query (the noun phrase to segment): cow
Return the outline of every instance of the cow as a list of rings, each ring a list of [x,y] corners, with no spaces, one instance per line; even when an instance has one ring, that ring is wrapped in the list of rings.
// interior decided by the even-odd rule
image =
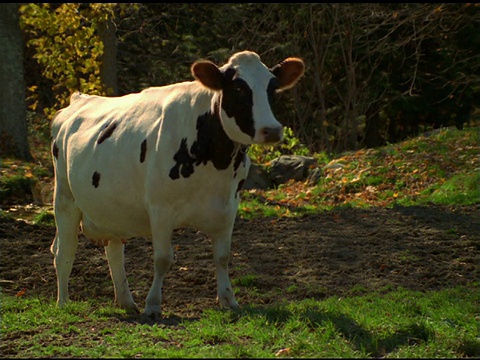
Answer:
[[[124,245],[128,239],[138,237],[151,238],[154,252],[154,279],[145,301],[144,315],[156,319],[161,317],[162,288],[165,275],[173,263],[174,255],[171,238],[176,228],[192,227],[211,238],[217,281],[217,301],[221,307],[238,308],[228,273],[232,233],[240,197],[239,192],[248,174],[250,160],[246,154],[250,144],[272,144],[282,140],[283,128],[272,113],[271,104],[274,94],[293,87],[304,73],[304,61],[291,56],[269,70],[261,61],[259,55],[251,51],[235,53],[221,68],[208,60],[200,60],[193,63],[191,70],[194,80],[146,89],[140,92],[116,97],[107,97],[74,93],[71,97],[69,106],[58,111],[51,123],[53,164],[55,173],[54,206],[56,234],[51,246],[57,278],[57,303],[61,308],[69,299],[68,284],[77,248],[80,229],[87,238],[104,247],[114,287],[115,303],[121,308],[140,313],[130,291],[124,264]]]

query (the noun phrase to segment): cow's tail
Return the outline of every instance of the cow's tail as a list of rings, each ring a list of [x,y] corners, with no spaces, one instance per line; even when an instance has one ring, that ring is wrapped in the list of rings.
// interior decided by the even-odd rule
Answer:
[[[62,122],[62,117],[60,116],[64,109],[62,109],[58,111],[57,112],[54,116],[51,123],[51,134],[53,139],[55,139],[60,129]]]
[[[73,93],[70,98],[70,104],[80,98],[83,95],[78,91],[77,91]]]
[[[63,121],[61,114],[64,112],[65,108],[58,111],[57,111],[52,120],[51,125],[51,132],[53,139],[55,139],[57,135]],[[78,91],[76,91],[71,95],[70,100],[70,104],[71,104],[81,98],[86,96],[88,96],[83,94]]]

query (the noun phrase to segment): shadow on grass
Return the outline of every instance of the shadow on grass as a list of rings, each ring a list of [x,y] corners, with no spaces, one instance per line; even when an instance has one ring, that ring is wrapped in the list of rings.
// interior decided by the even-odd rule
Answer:
[[[106,315],[116,319],[122,322],[133,324],[148,325],[152,326],[155,325],[163,327],[176,327],[182,324],[193,322],[200,320],[200,317],[186,317],[178,316],[173,314],[169,314],[165,316],[156,317],[152,316],[148,316],[144,314],[140,314],[133,312],[127,312],[123,314],[120,314],[116,312],[111,313]]]
[[[423,324],[413,324],[400,329],[389,335],[381,334],[377,334],[364,328],[351,318],[340,313],[330,312],[321,310],[314,307],[308,308],[300,313],[295,313],[282,307],[246,307],[241,310],[231,315],[231,320],[235,321],[242,317],[249,316],[264,316],[268,322],[279,324],[284,324],[292,318],[304,323],[313,330],[328,326],[326,324],[332,324],[336,331],[349,342],[354,350],[360,351],[365,353],[371,357],[382,357],[387,355],[402,345],[412,346],[423,343],[434,337],[434,331]]]

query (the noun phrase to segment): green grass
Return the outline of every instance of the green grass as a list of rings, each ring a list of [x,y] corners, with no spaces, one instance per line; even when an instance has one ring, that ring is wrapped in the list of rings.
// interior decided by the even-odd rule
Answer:
[[[436,184],[425,191],[427,201],[437,204],[453,204],[468,205],[480,202],[480,170],[473,172],[466,172],[461,174],[453,175],[451,178],[440,184]]]
[[[341,298],[332,297],[322,301],[307,299],[301,302],[277,304],[269,306],[245,306],[238,312],[210,309],[204,311],[200,319],[187,319],[176,325],[148,325],[130,321],[124,311],[92,302],[71,303],[64,309],[58,309],[52,302],[41,299],[19,298],[3,295],[1,308],[3,341],[0,348],[7,357],[128,357],[239,358],[243,357],[268,358],[276,355],[290,357],[346,357],[357,358],[374,357],[433,358],[480,357],[480,293],[478,287],[469,288],[460,287],[433,292],[423,293],[399,289],[393,291]]]
[[[15,196],[20,197],[26,194],[30,194],[34,181],[31,177],[27,177],[22,174],[14,174],[8,177],[0,177],[0,201]]]
[[[376,149],[369,149],[341,154],[330,162],[339,166],[324,166],[323,175],[317,184],[287,183],[276,189],[264,191],[257,190],[243,191],[239,215],[245,218],[260,216],[276,217],[281,216],[300,216],[306,213],[329,210],[335,208],[403,205],[404,206],[436,204],[449,205],[470,205],[480,203],[480,148],[479,127],[461,130],[451,129],[443,129],[427,137],[421,136],[407,140],[397,144],[392,144]],[[328,163],[326,155],[314,155],[321,160],[318,165]]]
[[[49,211],[45,209],[43,209],[34,217],[33,222],[35,224],[42,224],[46,225],[55,226],[55,218],[52,211]]]
[[[254,287],[258,279],[258,276],[254,274],[247,274],[245,275],[232,280],[232,284],[246,287]]]

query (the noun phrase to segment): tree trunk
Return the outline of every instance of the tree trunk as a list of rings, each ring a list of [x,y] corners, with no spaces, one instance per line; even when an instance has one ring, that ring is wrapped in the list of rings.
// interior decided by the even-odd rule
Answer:
[[[2,89],[0,92],[0,152],[1,156],[13,156],[20,159],[27,160],[31,160],[31,155],[29,151],[27,127],[27,116],[25,96],[25,86],[23,62],[23,39],[20,27],[19,20],[18,3],[5,3],[0,5],[0,84],[2,84]]]
[[[102,20],[99,24],[99,35],[104,46],[104,50],[102,58],[102,63],[100,67],[100,74],[102,83],[105,88],[107,96],[118,96],[117,63],[116,65],[117,58],[116,27],[110,16],[109,16],[108,20]]]

